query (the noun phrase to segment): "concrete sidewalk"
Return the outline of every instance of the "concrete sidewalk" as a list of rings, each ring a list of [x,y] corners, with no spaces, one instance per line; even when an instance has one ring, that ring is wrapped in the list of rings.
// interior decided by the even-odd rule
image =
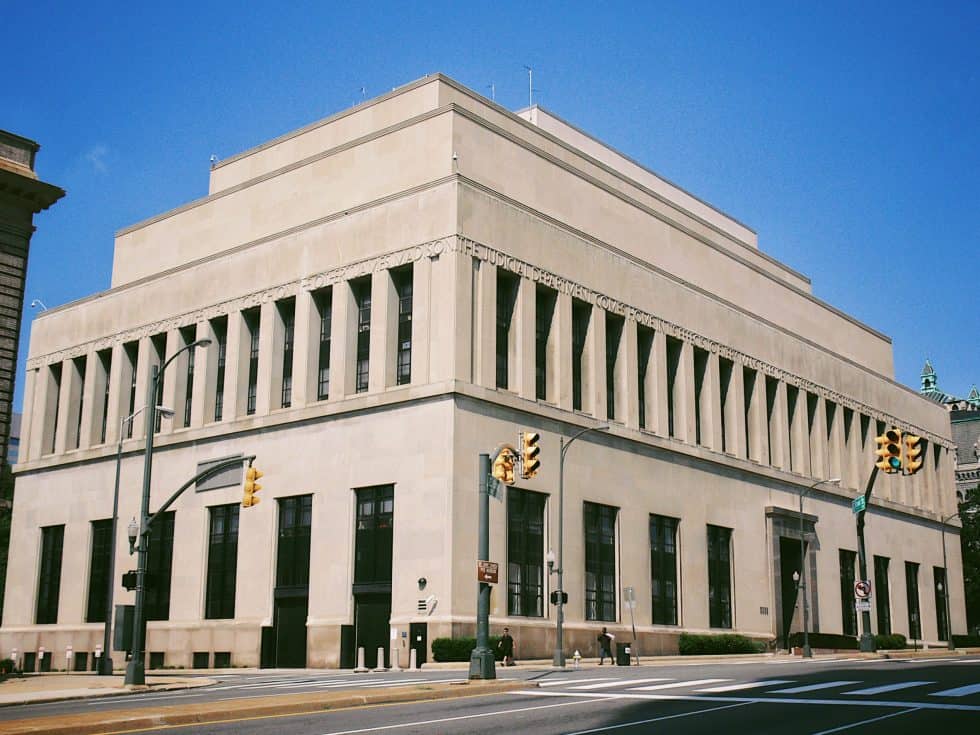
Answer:
[[[45,702],[122,695],[136,692],[173,690],[200,687],[216,683],[212,678],[168,675],[146,675],[146,686],[125,686],[123,674],[108,676],[84,673],[74,674],[33,674],[21,677],[12,677],[0,683],[0,707]]]
[[[142,729],[151,729],[174,726],[235,721],[258,718],[309,714],[353,707],[397,703],[407,703],[442,699],[496,694],[536,686],[525,681],[465,681],[454,684],[419,684],[396,688],[361,689],[353,691],[317,692],[159,706],[150,704],[139,708],[77,713],[0,721],[0,735],[44,734],[49,735],[108,735]]]

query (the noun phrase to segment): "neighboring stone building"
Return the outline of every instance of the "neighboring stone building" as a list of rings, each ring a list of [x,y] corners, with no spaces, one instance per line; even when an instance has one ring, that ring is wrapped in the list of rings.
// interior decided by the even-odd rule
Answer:
[[[591,655],[603,624],[625,641],[631,620],[621,590],[634,587],[640,650],[645,654],[674,653],[680,631],[733,631],[771,641],[791,628],[796,594],[791,575],[805,564],[813,630],[855,634],[856,529],[850,506],[873,467],[874,436],[893,424],[925,437],[926,465],[915,477],[878,477],[867,525],[869,573],[875,581],[875,631],[911,632],[934,643],[946,636],[939,518],[954,509],[952,440],[945,410],[895,382],[890,339],[813,296],[809,279],[760,251],[754,231],[538,107],[514,114],[437,74],[235,156],[213,167],[208,196],[117,233],[111,290],[38,315],[31,338],[3,649],[91,652],[101,639],[116,442],[123,425],[121,528],[138,510],[144,428],[138,415],[129,430],[121,420],[141,408],[151,366],[203,336],[213,344],[176,360],[165,374],[162,403],[176,411],[155,437],[154,508],[207,460],[252,453],[265,474],[260,506],[241,510],[241,485],[200,488],[178,500],[151,544],[150,665],[351,666],[355,648],[393,647],[403,666],[413,645],[425,658],[435,637],[473,634],[476,604],[477,457],[531,427],[542,432],[542,470],[491,504],[491,557],[502,570],[491,601],[491,625],[512,628],[519,658],[550,656],[555,638],[546,552],[556,545],[558,437],[609,423],[609,432],[587,434],[570,449],[565,468],[564,559],[567,647]],[[954,543],[949,564],[952,627],[965,629],[960,556]],[[800,559],[798,497],[811,487],[805,506],[806,560]],[[134,567],[124,538],[117,543],[116,570]],[[114,578],[116,602],[132,602]]]
[[[943,406],[949,413],[953,441],[956,447],[955,477],[957,497],[962,500],[968,491],[980,485],[980,391],[975,384],[966,398],[960,398],[944,392],[938,386],[938,377],[931,363],[927,360],[922,371],[920,392],[927,398]]]

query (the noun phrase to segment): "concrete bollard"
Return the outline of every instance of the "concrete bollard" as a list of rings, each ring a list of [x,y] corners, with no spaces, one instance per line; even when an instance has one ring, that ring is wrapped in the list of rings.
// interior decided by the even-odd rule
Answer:
[[[377,652],[377,664],[374,670],[376,672],[382,672],[386,671],[385,664],[384,666],[385,648],[383,647],[378,647]]]
[[[418,671],[420,670],[417,665],[417,650],[413,647],[410,651],[410,660],[409,671]]]
[[[357,666],[355,667],[354,672],[359,673],[369,672],[365,665],[365,652],[363,647],[359,647],[357,654]]]
[[[403,671],[399,665],[399,649],[394,645],[390,648],[389,657],[389,661],[390,665],[389,670],[398,672]]]

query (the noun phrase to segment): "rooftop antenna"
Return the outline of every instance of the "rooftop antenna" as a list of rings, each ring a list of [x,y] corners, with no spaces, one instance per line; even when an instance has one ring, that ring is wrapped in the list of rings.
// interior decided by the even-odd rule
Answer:
[[[495,102],[495,87],[494,83],[490,82],[489,87],[491,95],[491,100]]]
[[[533,107],[533,70],[531,66],[526,65],[523,67],[527,70],[529,78],[529,107]]]

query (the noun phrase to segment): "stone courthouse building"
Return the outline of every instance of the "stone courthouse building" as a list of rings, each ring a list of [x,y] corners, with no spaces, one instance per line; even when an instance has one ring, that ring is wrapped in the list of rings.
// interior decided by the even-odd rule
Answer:
[[[515,115],[441,75],[432,75],[214,165],[208,196],[122,230],[116,237],[111,289],[39,315],[31,335],[5,615],[0,647],[91,654],[101,639],[106,583],[122,605],[134,597],[107,575],[116,448],[122,427],[122,493],[115,570],[134,569],[124,530],[138,510],[145,430],[140,413],[151,367],[197,339],[211,338],[211,346],[182,354],[165,372],[160,403],[174,411],[156,435],[151,511],[208,461],[252,453],[264,474],[259,506],[242,509],[240,475],[184,494],[152,535],[148,604],[150,665],[350,666],[357,646],[392,648],[403,667],[414,645],[426,659],[435,637],[471,634],[476,624],[477,457],[529,428],[542,432],[542,470],[491,504],[491,555],[501,568],[491,601],[491,628],[511,627],[520,658],[551,656],[555,624],[546,554],[558,543],[558,437],[609,424],[574,444],[565,465],[564,559],[567,648],[592,655],[601,625],[627,640],[632,619],[623,589],[635,590],[635,624],[642,654],[674,653],[680,632],[732,631],[775,641],[793,627],[799,552],[799,495],[806,491],[804,527],[811,630],[855,634],[856,529],[850,506],[872,470],[875,435],[892,424],[925,437],[927,462],[915,477],[878,477],[866,528],[876,630],[902,632],[936,643],[947,635],[939,519],[955,509],[949,418],[944,409],[894,381],[891,339],[814,297],[809,279],[760,251],[754,231],[539,107]],[[955,631],[965,628],[959,544],[949,543],[950,618]]]

